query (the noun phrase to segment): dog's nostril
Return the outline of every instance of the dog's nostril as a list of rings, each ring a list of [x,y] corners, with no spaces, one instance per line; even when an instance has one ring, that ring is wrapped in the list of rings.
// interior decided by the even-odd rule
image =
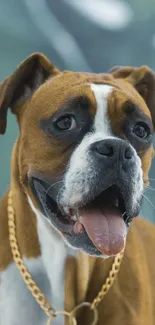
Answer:
[[[124,158],[127,159],[131,159],[132,157],[132,151],[130,147],[126,147],[124,153]]]
[[[107,143],[104,143],[101,141],[97,143],[95,147],[96,151],[101,155],[111,157],[114,155],[114,150],[112,145]]]
[[[92,148],[93,148],[98,155],[104,159],[104,157],[106,158],[110,158],[116,160],[116,161],[119,160],[126,162],[132,159],[133,157],[133,152],[132,148],[129,144],[122,140],[109,139],[107,140],[102,140],[95,143],[94,143]]]

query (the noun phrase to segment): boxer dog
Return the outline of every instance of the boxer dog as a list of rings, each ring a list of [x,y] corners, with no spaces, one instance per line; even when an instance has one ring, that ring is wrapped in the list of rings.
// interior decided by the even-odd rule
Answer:
[[[13,198],[13,206],[15,213],[17,240],[23,260],[33,278],[55,308],[70,310],[82,301],[93,301],[107,277],[115,256],[121,252],[126,245],[123,261],[117,277],[112,287],[99,306],[99,316],[98,325],[155,325],[155,265],[154,261],[155,245],[155,231],[154,226],[138,217],[143,196],[144,187],[148,184],[148,173],[153,155],[152,143],[155,120],[155,76],[152,70],[145,66],[137,68],[129,67],[116,67],[106,74],[94,74],[65,71],[61,72],[42,54],[35,53],[20,64],[16,71],[0,84],[0,134],[5,133],[8,108],[15,114],[19,127],[19,136],[13,149],[10,186]],[[8,232],[8,191],[0,203],[0,325],[41,325],[46,324],[47,318],[29,291],[18,270],[11,253]],[[78,324],[90,324],[89,316],[86,311],[79,314]],[[64,324],[64,319],[57,317],[56,324]]]

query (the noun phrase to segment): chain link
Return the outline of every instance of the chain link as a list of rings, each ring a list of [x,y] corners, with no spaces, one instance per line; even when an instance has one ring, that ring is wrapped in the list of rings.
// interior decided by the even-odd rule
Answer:
[[[124,251],[118,255],[116,256],[113,264],[105,283],[101,288],[101,289],[97,296],[93,301],[91,305],[91,309],[93,309],[98,306],[98,305],[106,294],[107,294],[109,290],[113,284],[120,269],[121,263],[124,255]]]
[[[33,280],[28,270],[24,264],[18,247],[16,235],[15,217],[14,212],[13,205],[12,207],[13,202],[12,198],[12,194],[10,191],[8,201],[8,217],[9,235],[10,245],[12,252],[14,260],[28,288],[32,294],[32,295],[40,306],[43,309],[47,316],[51,317],[55,317],[55,311],[51,304],[47,299],[44,294],[43,295],[39,288]]]
[[[118,255],[115,258],[108,276],[100,291],[92,303],[84,302],[80,305],[76,306],[74,310],[70,312],[62,311],[56,311],[52,306],[50,302],[40,290],[40,289],[34,281],[31,275],[25,265],[22,259],[20,251],[18,246],[16,234],[15,215],[13,205],[12,193],[10,190],[8,197],[8,221],[9,235],[10,245],[13,257],[14,260],[20,272],[23,279],[26,284],[32,295],[48,317],[47,325],[50,324],[52,319],[61,314],[68,316],[72,325],[76,325],[77,323],[76,319],[74,316],[74,311],[80,308],[85,305],[90,306],[90,310],[95,310],[95,314],[97,312],[96,308],[103,298],[108,292],[112,285],[119,271],[123,257],[125,251],[123,251]],[[97,317],[95,322],[92,324],[97,324]]]

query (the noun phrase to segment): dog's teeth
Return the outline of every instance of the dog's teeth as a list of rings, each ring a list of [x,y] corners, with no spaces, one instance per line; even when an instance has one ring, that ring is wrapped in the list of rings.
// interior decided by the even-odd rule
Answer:
[[[63,208],[65,213],[68,214],[69,214],[69,208],[67,207],[65,207]]]
[[[76,221],[74,222],[78,221],[78,219],[77,215],[73,215],[72,217],[71,215],[71,220]]]
[[[119,205],[119,200],[117,198],[115,201],[115,206],[118,207]]]

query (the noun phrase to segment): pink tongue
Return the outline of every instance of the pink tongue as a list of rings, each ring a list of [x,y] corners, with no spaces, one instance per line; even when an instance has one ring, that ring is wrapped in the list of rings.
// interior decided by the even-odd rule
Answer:
[[[104,255],[113,255],[117,254],[121,252],[125,245],[127,230],[125,223],[121,214],[118,208],[114,206],[115,207],[107,207],[102,211],[95,209],[83,208],[79,209],[80,218],[79,219],[80,223],[82,223],[89,237],[99,251]]]

